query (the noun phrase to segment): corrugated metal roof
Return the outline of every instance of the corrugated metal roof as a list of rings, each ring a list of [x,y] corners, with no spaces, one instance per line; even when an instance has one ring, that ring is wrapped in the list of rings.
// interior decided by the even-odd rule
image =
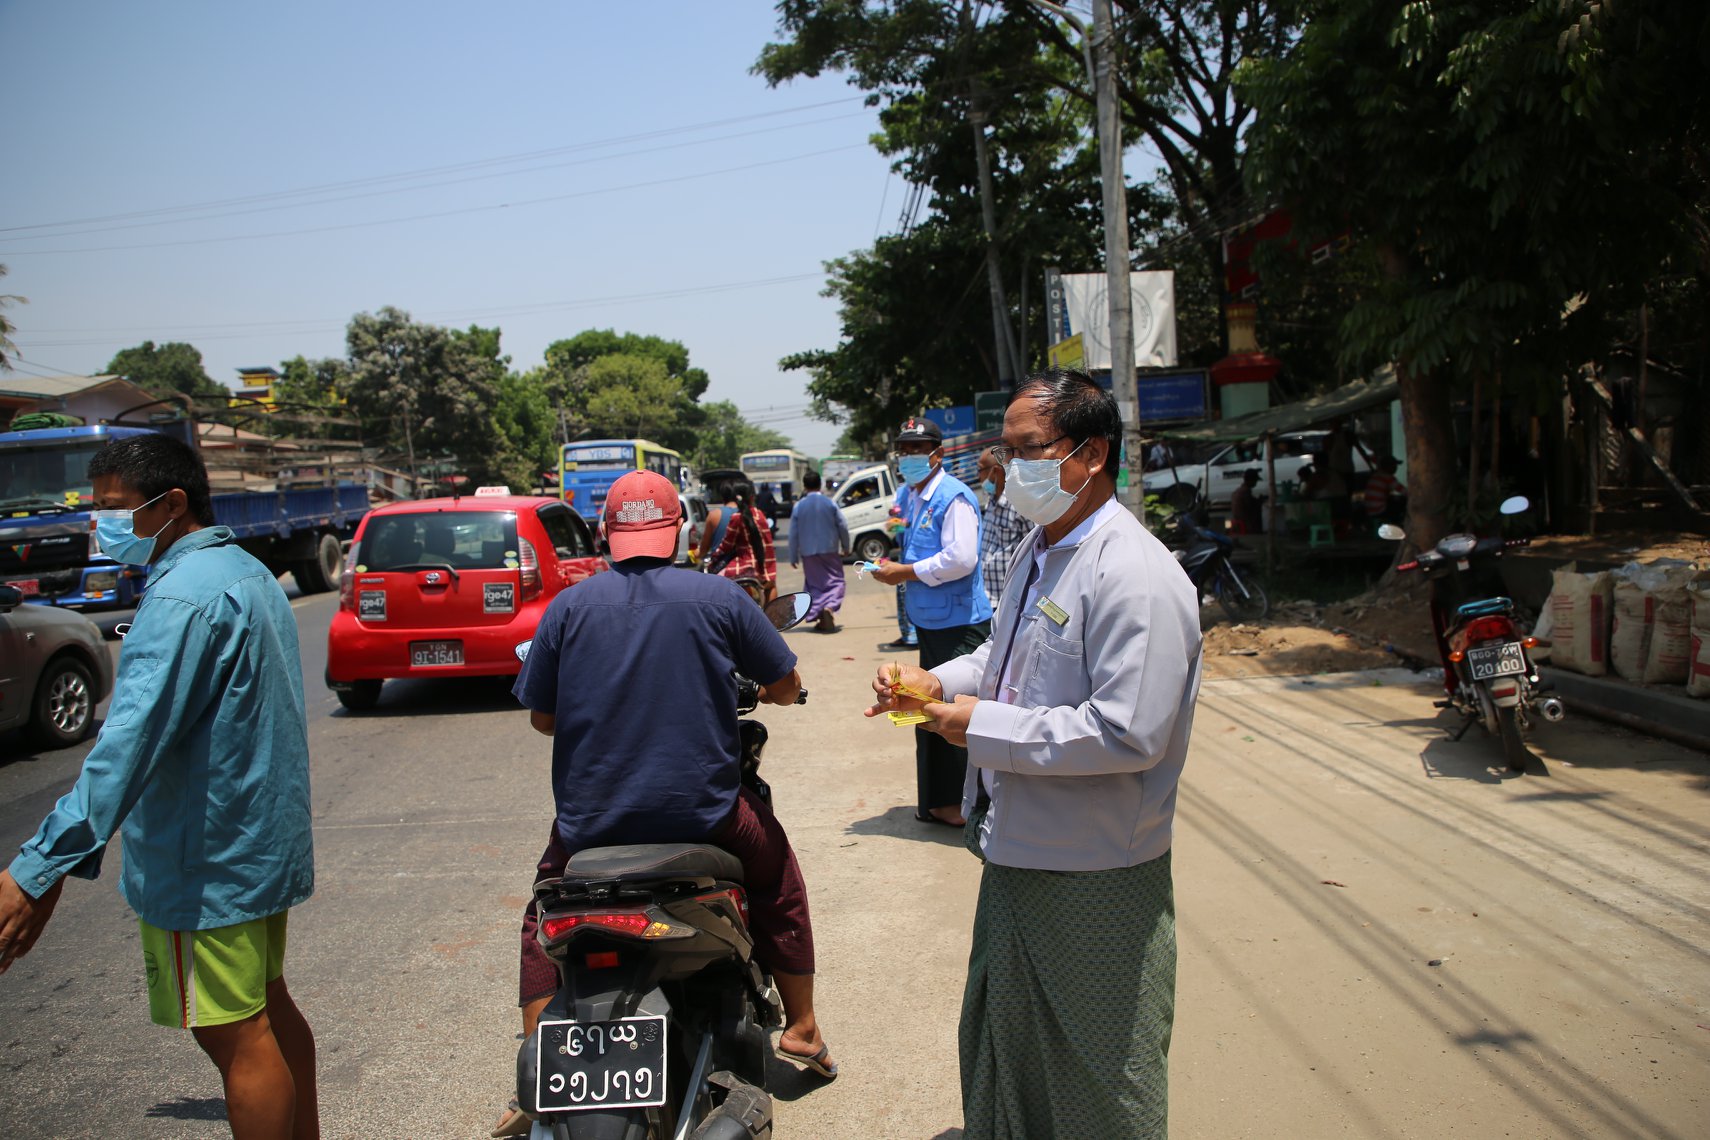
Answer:
[[[115,375],[36,377],[14,374],[0,375],[0,395],[42,399],[63,398],[122,379]]]
[[[1157,434],[1173,438],[1225,441],[1239,441],[1257,439],[1269,431],[1284,432],[1297,431],[1395,399],[1399,393],[1399,386],[1393,366],[1385,365],[1364,380],[1357,380],[1333,391],[1301,402],[1269,408],[1235,418],[1158,429]]]

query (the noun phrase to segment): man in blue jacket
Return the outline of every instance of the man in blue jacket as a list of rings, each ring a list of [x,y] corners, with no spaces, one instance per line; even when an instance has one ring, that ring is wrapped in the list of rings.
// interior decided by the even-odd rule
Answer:
[[[805,619],[816,619],[815,630],[828,633],[840,631],[833,615],[841,608],[846,585],[842,559],[849,549],[851,540],[847,522],[838,508],[822,491],[820,473],[810,470],[803,475],[802,485],[806,493],[793,505],[788,541],[790,565],[795,567],[805,564],[804,583],[812,601]]]
[[[158,1024],[187,1028],[221,1071],[230,1126],[236,1136],[309,1138],[319,1136],[313,1036],[283,979],[287,911],[311,896],[313,885],[306,716],[295,618],[273,573],[234,543],[231,530],[214,524],[206,470],[194,449],[161,434],[113,441],[90,461],[97,541],[110,558],[153,569],[120,654],[114,694],[103,728],[75,783],[0,877],[0,973],[30,951],[53,912],[67,875],[96,878],[106,843],[122,825],[124,860],[118,889],[139,918],[151,1015]]]
[[[977,499],[966,485],[942,468],[942,433],[937,423],[913,417],[900,428],[895,442],[899,475],[910,490],[901,555],[897,562],[882,564],[873,577],[886,585],[907,584],[905,606],[919,638],[919,664],[926,670],[975,650],[989,638],[991,610],[980,571],[982,521]],[[961,827],[965,822],[961,801],[968,752],[935,734],[916,728],[917,820]]]

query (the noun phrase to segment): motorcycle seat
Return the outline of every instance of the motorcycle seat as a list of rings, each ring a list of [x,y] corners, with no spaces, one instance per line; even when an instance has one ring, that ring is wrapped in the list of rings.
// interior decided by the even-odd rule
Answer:
[[[688,878],[709,878],[738,883],[743,881],[743,866],[736,857],[723,849],[707,845],[681,844],[650,844],[591,848],[576,853],[566,864],[562,880],[616,880],[633,883]]]
[[[1489,615],[1511,613],[1514,609],[1514,602],[1508,597],[1494,597],[1466,603],[1457,608],[1456,613],[1458,617],[1472,618]]]

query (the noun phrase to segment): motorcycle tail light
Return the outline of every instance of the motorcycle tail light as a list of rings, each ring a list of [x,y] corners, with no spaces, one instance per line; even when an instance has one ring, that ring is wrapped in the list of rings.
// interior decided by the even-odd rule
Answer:
[[[1465,655],[1463,651],[1457,649],[1451,651],[1448,655],[1449,660],[1454,663],[1459,663],[1464,660]]]
[[[1471,643],[1508,638],[1514,635],[1513,621],[1504,616],[1485,616],[1473,619],[1465,628],[1464,637],[1467,643]]]
[[[526,601],[538,596],[542,591],[542,579],[538,560],[533,544],[526,539],[519,538],[519,559],[522,599]]]
[[[619,954],[615,951],[593,952],[585,955],[585,964],[588,969],[599,969],[614,968],[618,966],[620,962]]]
[[[606,913],[572,913],[548,915],[541,920],[540,929],[544,942],[553,943],[561,941],[578,929],[596,928],[606,932],[648,940],[691,936],[694,931],[659,919],[644,910]]]
[[[1523,639],[1522,644],[1528,649],[1537,647],[1539,643],[1539,639],[1533,636],[1529,636]]]

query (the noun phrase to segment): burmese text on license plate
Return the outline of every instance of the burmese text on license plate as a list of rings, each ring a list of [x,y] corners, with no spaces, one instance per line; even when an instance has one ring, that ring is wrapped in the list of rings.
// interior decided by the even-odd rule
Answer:
[[[542,1112],[646,1107],[664,1104],[666,1093],[665,1017],[638,1016],[599,1022],[543,1021],[539,1023],[537,1066],[537,1105]]]
[[[411,665],[416,666],[460,665],[464,662],[462,642],[458,641],[411,642]]]
[[[1524,659],[1521,645],[1517,641],[1496,646],[1481,647],[1468,651],[1467,657],[1474,680],[1483,680],[1505,675],[1519,674],[1525,671]]]

